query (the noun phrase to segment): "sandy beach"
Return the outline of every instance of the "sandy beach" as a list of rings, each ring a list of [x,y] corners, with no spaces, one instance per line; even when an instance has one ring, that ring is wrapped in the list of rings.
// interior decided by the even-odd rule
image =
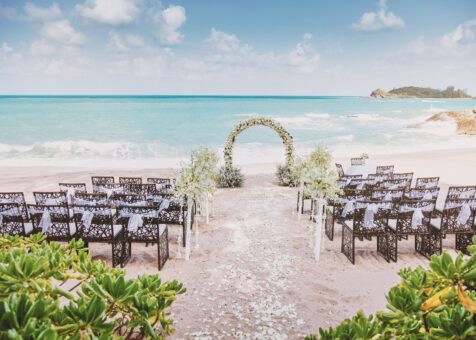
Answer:
[[[340,252],[341,228],[337,225],[335,238],[332,242],[324,238],[321,259],[318,263],[313,258],[311,241],[313,228],[307,213],[299,222],[295,211],[296,189],[277,186],[274,174],[275,164],[262,164],[242,167],[247,176],[244,187],[236,189],[219,189],[214,196],[210,224],[205,226],[203,217],[199,222],[199,248],[193,248],[190,262],[179,258],[177,241],[179,227],[170,226],[170,243],[171,257],[160,274],[165,280],[176,279],[184,283],[188,293],[179,297],[172,309],[177,330],[172,339],[212,339],[229,338],[252,339],[297,339],[322,327],[332,326],[362,309],[368,314],[385,308],[385,292],[399,280],[397,273],[400,268],[419,265],[426,266],[429,261],[414,252],[413,238],[399,243],[398,263],[388,263],[376,253],[376,241],[356,242],[356,264],[352,265]],[[412,153],[369,157],[372,164],[394,164],[397,172],[414,171],[414,177],[440,176],[442,189],[440,200],[444,199],[448,185],[476,184],[476,148]],[[57,182],[86,182],[90,190],[90,175],[173,176],[173,169],[118,169],[110,170],[89,168],[27,167],[4,167],[0,168],[0,191],[24,191],[28,202],[32,202],[32,191],[57,190]],[[126,267],[129,276],[157,272],[156,248],[133,244],[131,260]],[[92,244],[91,248],[95,257],[110,262],[110,248],[106,245]],[[444,241],[444,250],[453,249],[455,239],[449,235]],[[346,167],[349,160],[336,159]]]

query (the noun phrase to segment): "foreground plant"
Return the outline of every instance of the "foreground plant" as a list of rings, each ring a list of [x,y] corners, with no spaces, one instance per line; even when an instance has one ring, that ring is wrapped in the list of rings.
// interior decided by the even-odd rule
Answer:
[[[387,311],[378,313],[374,316],[366,316],[361,312],[351,319],[346,319],[335,328],[319,329],[319,335],[309,335],[306,340],[322,339],[476,339],[476,236],[472,239],[474,244],[468,247],[468,256],[461,253],[454,259],[446,252],[439,256],[432,256],[429,269],[425,269],[420,266],[414,269],[406,268],[401,270],[399,274],[402,279],[398,285],[390,289],[387,295]]]
[[[30,237],[8,236],[0,236],[0,339],[108,339],[113,338],[162,339],[174,331],[173,322],[167,309],[172,305],[178,295],[186,291],[178,281],[163,282],[158,275],[143,275],[133,279],[126,279],[124,270],[110,267],[102,261],[92,260],[90,253],[84,246],[82,241],[72,241],[66,246],[55,242],[47,243],[43,235],[37,234]]]

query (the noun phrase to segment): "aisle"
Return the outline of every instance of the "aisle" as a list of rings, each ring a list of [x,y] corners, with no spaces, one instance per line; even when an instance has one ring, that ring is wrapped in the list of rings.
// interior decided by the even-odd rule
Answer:
[[[304,320],[300,318],[292,299],[292,280],[296,275],[295,263],[297,258],[293,249],[293,243],[286,230],[297,227],[292,219],[283,219],[279,212],[290,207],[286,203],[289,190],[277,188],[268,188],[264,194],[262,188],[251,188],[244,190],[238,190],[234,197],[243,205],[237,206],[226,200],[227,193],[218,194],[216,198],[216,217],[233,214],[233,218],[226,218],[226,223],[220,226],[229,234],[225,244],[215,244],[220,255],[212,257],[216,260],[214,267],[207,270],[207,275],[202,280],[196,292],[199,296],[197,306],[202,312],[196,316],[202,324],[200,330],[190,329],[185,336],[234,337],[248,339],[265,338],[284,339],[286,333],[297,334],[300,325],[304,324]],[[220,224],[219,217],[215,222]]]

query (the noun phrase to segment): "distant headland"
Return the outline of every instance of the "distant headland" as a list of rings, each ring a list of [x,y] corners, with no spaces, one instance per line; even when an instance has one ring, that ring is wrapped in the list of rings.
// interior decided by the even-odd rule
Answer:
[[[395,88],[387,92],[382,89],[373,90],[369,97],[376,98],[441,98],[472,98],[465,90],[457,89],[453,86],[449,86],[443,90],[435,89],[427,87],[422,87],[409,86],[405,87]]]

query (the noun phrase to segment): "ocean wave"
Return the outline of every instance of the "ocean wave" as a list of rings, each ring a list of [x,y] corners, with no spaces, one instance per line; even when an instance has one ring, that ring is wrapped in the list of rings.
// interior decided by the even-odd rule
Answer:
[[[376,114],[350,114],[346,116],[348,118],[357,120],[362,121],[372,121],[383,120],[387,120],[391,119],[391,118],[380,116],[382,115]]]
[[[443,100],[430,100],[425,99],[421,100],[421,102],[428,103],[444,103],[447,101]]]
[[[430,108],[424,109],[423,108],[422,112],[432,114],[443,112],[448,110],[443,108],[438,108],[431,106]]]
[[[317,112],[310,112],[305,114],[306,117],[315,118],[328,119],[330,118],[330,114],[326,112],[321,112],[323,113]]]
[[[0,144],[0,159],[19,158],[45,158],[78,159],[136,159],[157,158],[166,155],[173,155],[177,153],[177,149],[162,145],[158,143],[142,143],[120,142],[98,142],[86,140],[70,141],[72,140],[66,140],[62,141],[52,141],[27,145],[11,144]]]

